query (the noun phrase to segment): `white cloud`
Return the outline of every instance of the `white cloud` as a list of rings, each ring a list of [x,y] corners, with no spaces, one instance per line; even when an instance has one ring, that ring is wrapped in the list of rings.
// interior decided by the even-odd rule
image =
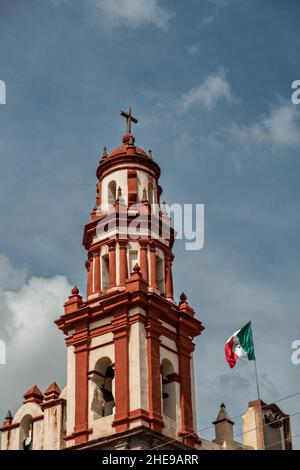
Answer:
[[[186,109],[193,105],[199,104],[204,106],[210,110],[214,109],[219,101],[226,101],[229,103],[233,103],[234,99],[231,87],[224,74],[221,70],[221,72],[217,74],[213,74],[209,76],[197,87],[193,88],[184,94],[182,98],[183,108]]]
[[[8,258],[4,255],[0,255],[0,289],[8,290],[12,290],[19,289],[24,284],[25,280],[25,269],[17,269],[11,265]]]
[[[109,19],[116,24],[124,23],[129,26],[134,28],[148,24],[152,24],[163,30],[167,30],[169,22],[173,15],[173,14],[160,5],[160,0],[96,0],[96,2]]]
[[[36,384],[43,390],[56,379],[61,386],[65,386],[65,361],[66,353],[63,335],[57,328],[53,321],[60,316],[63,310],[63,304],[66,300],[71,288],[64,276],[57,276],[50,278],[41,278],[33,277],[28,280],[25,279],[24,272],[13,267],[6,257],[0,255],[0,340],[5,340],[7,365],[0,365],[1,380],[0,401],[0,422],[8,408],[16,409],[22,402],[22,397],[24,393],[31,385]],[[17,280],[8,285],[5,279],[12,276],[12,272]]]
[[[201,49],[201,44],[199,43],[194,43],[186,46],[186,50],[187,50],[189,54],[194,55],[196,55],[200,53]]]
[[[210,14],[206,16],[204,16],[200,22],[201,26],[205,27],[213,23],[216,19],[219,13],[220,9],[230,6],[231,0],[209,0],[213,7],[213,8]]]
[[[264,145],[271,145],[274,147],[295,147],[300,145],[300,115],[296,107],[289,103],[281,103],[276,107],[275,107],[266,115],[261,116],[257,122],[252,123],[248,126],[242,126],[234,125],[231,129],[231,135],[239,142],[245,145],[251,145],[255,144]]]

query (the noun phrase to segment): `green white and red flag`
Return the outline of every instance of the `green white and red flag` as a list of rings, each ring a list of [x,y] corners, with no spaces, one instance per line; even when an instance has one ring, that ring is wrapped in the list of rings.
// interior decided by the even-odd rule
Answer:
[[[234,333],[228,340],[225,345],[225,356],[228,363],[231,368],[235,367],[237,359],[244,358],[250,360],[255,360],[254,346],[252,328],[251,321],[245,325],[245,326]]]

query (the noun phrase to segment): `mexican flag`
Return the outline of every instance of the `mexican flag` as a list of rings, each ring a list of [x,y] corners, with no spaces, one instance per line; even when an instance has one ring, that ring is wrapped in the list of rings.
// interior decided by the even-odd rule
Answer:
[[[235,365],[237,360],[241,358],[245,358],[249,360],[255,360],[254,346],[252,330],[251,321],[244,326],[244,327],[240,329],[231,336],[228,340],[225,345],[225,356],[228,363],[232,369]]]

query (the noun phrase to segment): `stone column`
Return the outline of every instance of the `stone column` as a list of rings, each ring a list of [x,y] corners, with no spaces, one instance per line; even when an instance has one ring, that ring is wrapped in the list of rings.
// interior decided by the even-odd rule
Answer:
[[[128,277],[127,260],[127,255],[126,251],[127,241],[119,241],[120,257],[120,285],[123,287],[125,287],[125,282]]]
[[[180,434],[183,438],[186,444],[192,444],[194,439],[191,435],[194,431],[193,426],[193,407],[191,389],[192,380],[191,379],[191,369],[190,365],[191,361],[191,354],[195,348],[189,338],[180,334],[177,343],[179,362],[180,390],[181,402],[181,430]]]
[[[95,265],[94,272],[94,289],[95,293],[101,293],[101,279],[100,260],[100,251],[98,251],[94,253],[94,261]]]
[[[129,327],[126,310],[124,311],[120,311],[115,313],[114,319],[112,323],[112,330],[114,334],[115,362],[115,419],[113,425],[118,433],[124,431],[129,428],[129,356],[128,352],[129,346]]]
[[[151,279],[151,287],[157,289],[158,287],[157,280],[156,261],[156,248],[153,246],[151,246],[150,249],[150,255]]]
[[[148,242],[146,241],[140,241],[140,267],[143,278],[148,282],[148,257],[147,252]]]
[[[169,299],[173,299],[173,286],[172,267],[172,262],[169,256],[166,256],[165,259],[166,264],[165,277],[165,286],[166,298]]]
[[[115,242],[109,246],[109,270],[110,280],[110,284],[109,288],[117,287],[116,286],[116,246]]]
[[[87,323],[83,322],[77,326],[74,335],[75,370],[75,426],[74,430],[75,444],[80,444],[87,441],[89,432],[88,425],[88,372],[89,346],[90,340],[88,332],[88,327]]]
[[[87,299],[93,292],[93,258],[91,253],[89,251],[88,256],[88,260],[87,260],[85,265],[87,270]]]
[[[158,432],[162,432],[163,427],[163,423],[161,405],[161,388],[160,365],[160,360],[159,325],[155,318],[156,316],[154,312],[149,312],[148,321],[146,327],[147,349],[148,371],[148,385],[149,407],[150,428]]]

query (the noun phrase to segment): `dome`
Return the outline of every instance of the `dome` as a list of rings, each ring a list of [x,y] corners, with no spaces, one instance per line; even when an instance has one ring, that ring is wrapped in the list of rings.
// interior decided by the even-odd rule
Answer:
[[[117,167],[123,163],[129,165],[141,164],[149,168],[159,179],[160,173],[160,169],[157,163],[153,160],[151,150],[149,152],[145,152],[141,147],[135,145],[135,137],[131,134],[126,133],[123,138],[123,144],[117,147],[108,154],[106,147],[104,147],[97,171],[97,177],[100,181],[102,175],[106,172],[113,167]]]
[[[108,156],[108,158],[115,157],[121,155],[131,155],[136,154],[144,157],[151,158],[149,154],[148,154],[141,148],[137,146],[135,146],[135,140],[134,136],[130,134],[126,134],[123,138],[123,145],[119,146],[112,151]]]

